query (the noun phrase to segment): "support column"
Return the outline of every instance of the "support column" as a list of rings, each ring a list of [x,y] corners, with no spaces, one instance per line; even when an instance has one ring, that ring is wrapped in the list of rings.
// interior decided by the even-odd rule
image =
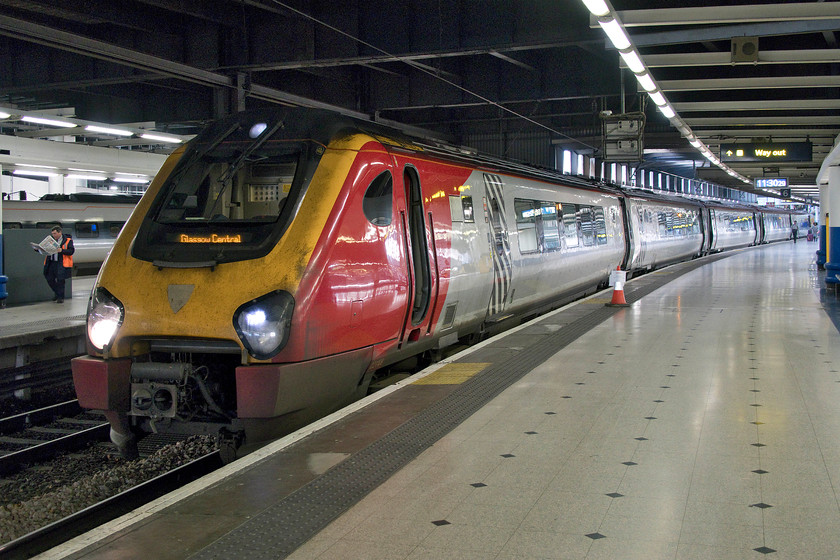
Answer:
[[[825,281],[828,287],[835,288],[840,281],[837,277],[840,272],[840,166],[829,167],[828,176],[828,188],[831,193],[829,197],[829,210],[826,217],[826,247],[827,261],[825,265],[826,274]]]
[[[830,206],[829,197],[830,189],[828,184],[820,184],[820,205],[818,213],[818,225],[819,229],[818,242],[818,249],[816,252],[816,262],[819,270],[824,270],[824,266],[826,262],[827,256],[826,248],[827,244],[827,229],[828,215]]]

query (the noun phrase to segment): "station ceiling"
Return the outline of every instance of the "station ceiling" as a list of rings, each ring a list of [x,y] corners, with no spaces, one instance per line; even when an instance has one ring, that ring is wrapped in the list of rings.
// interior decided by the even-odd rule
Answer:
[[[703,157],[650,101],[581,0],[139,0],[0,0],[0,107],[183,135],[194,134],[206,121],[239,109],[276,103],[337,108],[349,113],[410,125],[462,145],[487,137],[512,142],[531,136],[584,153],[601,154],[603,114],[644,113],[644,169],[657,169],[747,190],[751,187],[725,174]],[[730,144],[811,143],[811,161],[726,162],[734,171],[749,178],[788,177],[795,194],[815,197],[816,176],[840,131],[840,2],[729,1],[716,6],[698,0],[613,0],[612,6],[655,81],[679,117],[719,158]],[[79,142],[141,150],[172,149],[140,138],[88,133],[77,138]],[[21,122],[13,117],[0,122],[1,133],[37,137],[63,134],[59,129]]]

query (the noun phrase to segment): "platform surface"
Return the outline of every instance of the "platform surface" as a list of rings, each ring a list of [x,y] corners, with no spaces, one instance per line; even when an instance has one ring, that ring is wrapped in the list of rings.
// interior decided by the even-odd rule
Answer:
[[[739,251],[679,276],[610,316],[531,369],[526,362],[585,316],[603,308],[604,295],[580,302],[408,380],[403,387],[334,422],[266,448],[262,458],[250,458],[192,487],[41,556],[45,558],[231,558],[463,559],[602,558],[641,559],[836,558],[840,549],[840,504],[835,488],[840,482],[840,338],[821,302],[821,279],[813,264],[815,245],[785,243]],[[410,442],[384,447],[371,467],[363,465],[383,440],[421,421],[428,408],[444,403],[489,372],[517,368],[529,370],[453,427],[434,428],[444,434],[412,452]],[[321,515],[323,528],[301,538],[302,545],[285,551],[286,536]],[[629,297],[637,286],[674,273],[664,270],[627,283]],[[413,457],[384,477],[377,470],[388,470],[400,452]],[[357,476],[339,484],[332,479],[343,469]],[[383,478],[365,490],[366,479]],[[362,497],[346,500],[357,488]]]

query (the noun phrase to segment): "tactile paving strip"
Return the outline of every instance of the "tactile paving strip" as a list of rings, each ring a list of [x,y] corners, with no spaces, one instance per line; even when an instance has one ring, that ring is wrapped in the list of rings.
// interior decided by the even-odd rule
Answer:
[[[190,557],[190,560],[225,559],[239,557],[253,559],[277,559],[286,557],[400,469],[511,385],[563,348],[620,310],[615,307],[593,307],[591,312],[575,320],[552,335],[537,337],[535,342],[503,359],[463,383],[449,395],[367,447],[354,454],[319,477]],[[733,254],[726,253],[668,268],[669,274],[646,275],[625,286],[625,298],[628,303],[634,302],[675,278],[710,262]]]

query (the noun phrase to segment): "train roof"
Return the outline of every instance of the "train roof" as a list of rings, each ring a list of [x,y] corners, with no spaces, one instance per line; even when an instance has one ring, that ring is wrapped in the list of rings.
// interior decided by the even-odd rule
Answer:
[[[138,194],[106,193],[74,193],[70,194],[47,194],[42,196],[38,201],[69,202],[98,203],[129,204],[136,205],[140,200],[142,195]]]

